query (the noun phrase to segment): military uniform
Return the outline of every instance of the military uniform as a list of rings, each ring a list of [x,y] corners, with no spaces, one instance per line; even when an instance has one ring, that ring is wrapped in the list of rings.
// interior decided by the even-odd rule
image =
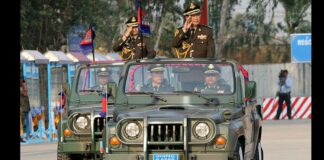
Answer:
[[[213,36],[213,29],[205,25],[199,24],[195,30],[193,28],[189,29],[184,33],[183,28],[182,30],[183,27],[178,28],[175,33],[175,36],[172,42],[172,47],[176,48],[175,49],[175,56],[178,58],[213,58],[214,56],[215,48]],[[200,6],[194,3],[190,3],[192,4],[185,10],[184,15],[191,15],[195,14],[200,13]]]
[[[22,136],[23,131],[24,133],[24,128],[26,128],[27,124],[28,122],[29,124],[28,120],[27,115],[28,117],[28,113],[30,110],[30,104],[27,92],[28,91],[24,90],[28,88],[24,88],[27,86],[21,86],[24,84],[21,84],[20,89],[20,116],[21,124],[20,128],[21,132],[21,136]],[[23,138],[21,137],[21,141],[24,142]],[[28,135],[29,135],[29,133],[25,133]]]
[[[124,41],[121,36],[113,46],[113,50],[116,52],[120,52],[121,50],[121,56],[124,60],[128,60],[144,58],[146,57],[149,58],[154,58],[156,54],[148,37],[144,36],[143,37],[143,56],[142,53],[142,42],[141,38],[138,33],[138,35],[133,37],[132,36],[128,36],[126,40]],[[130,27],[137,27],[137,18],[135,17],[131,17],[126,23],[127,26]]]
[[[209,85],[206,83],[202,85],[199,85],[195,87],[194,91],[198,91],[205,94],[227,94],[231,93],[231,87],[227,84],[225,83],[224,79],[217,79],[220,78],[221,70],[220,68],[212,64],[209,64],[204,72],[205,76],[216,76],[218,77],[213,85]]]
[[[167,84],[167,83],[164,79],[160,86],[156,87],[153,87],[151,83],[148,84],[142,87],[141,91],[146,92],[173,92],[174,90],[174,89],[171,85]]]
[[[130,37],[125,41],[122,40],[122,38],[119,38],[117,42],[114,44],[113,49],[116,52],[121,51],[122,58],[125,60],[139,59],[142,58],[141,52],[142,53],[141,41],[141,37],[139,36],[135,37],[137,38],[132,38]],[[143,58],[145,57],[150,58],[154,58],[156,54],[152,47],[150,42],[148,38],[143,36]]]
[[[169,84],[168,84],[166,79],[163,79],[161,83],[161,84],[158,85],[153,87],[152,80],[149,80],[148,84],[143,86],[141,89],[141,91],[146,92],[170,92],[174,91],[174,88]],[[157,64],[155,65],[154,65],[150,67],[149,68],[150,72],[152,73],[156,72],[154,73],[159,73],[163,74],[164,70],[163,66],[161,64]]]
[[[106,71],[106,68],[101,68],[97,73],[98,78],[103,78],[108,80],[110,73],[111,72]],[[102,91],[102,92],[106,92],[107,89],[107,85],[109,84],[100,84],[96,85],[90,88],[93,90]]]
[[[221,84],[210,86],[209,86],[206,84],[205,84],[201,86],[197,86],[195,89],[195,91],[200,91],[201,93],[208,94],[227,94],[231,93],[230,88],[230,86],[225,84]]]

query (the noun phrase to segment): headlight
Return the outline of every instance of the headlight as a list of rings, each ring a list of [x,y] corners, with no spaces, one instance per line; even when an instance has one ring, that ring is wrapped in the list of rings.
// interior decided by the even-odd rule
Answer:
[[[76,119],[76,123],[78,127],[78,128],[83,129],[85,129],[88,124],[88,121],[86,117],[81,116]]]
[[[73,123],[73,127],[75,131],[79,132],[83,132],[88,131],[89,128],[90,130],[90,118],[86,116],[80,115],[82,116],[76,116]]]
[[[125,131],[127,135],[131,138],[134,138],[138,136],[140,132],[140,128],[139,125],[133,122],[129,123],[128,123],[125,128]]]
[[[210,130],[209,126],[205,123],[204,122],[200,122],[195,126],[194,130],[196,134],[198,137],[199,138],[204,138],[208,135]]]

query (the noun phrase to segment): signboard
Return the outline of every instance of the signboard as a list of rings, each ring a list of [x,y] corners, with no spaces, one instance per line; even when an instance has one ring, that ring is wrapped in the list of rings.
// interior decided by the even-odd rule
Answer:
[[[72,27],[71,31],[68,34],[67,38],[68,52],[81,52],[80,43],[82,39],[85,34],[86,30],[82,25],[79,25]]]
[[[300,34],[292,34],[290,35],[291,39],[291,61],[292,63],[311,62],[311,33],[304,33]]]

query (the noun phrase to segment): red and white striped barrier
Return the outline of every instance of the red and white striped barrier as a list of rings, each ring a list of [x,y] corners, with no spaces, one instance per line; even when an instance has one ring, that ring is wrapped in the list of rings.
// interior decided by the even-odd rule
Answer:
[[[311,96],[307,96],[309,97],[292,97],[291,100],[291,113],[292,119],[311,119],[311,107],[312,105],[311,100]],[[274,98],[264,98],[263,101],[262,107],[263,119],[266,120],[273,120],[275,117],[277,112],[278,106],[278,97]],[[287,111],[286,104],[284,101],[282,108],[282,113],[281,111],[280,119],[288,119],[287,115]]]

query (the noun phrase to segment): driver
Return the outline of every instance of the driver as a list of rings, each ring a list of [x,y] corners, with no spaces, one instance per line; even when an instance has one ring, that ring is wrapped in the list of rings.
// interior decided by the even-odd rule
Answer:
[[[174,91],[174,88],[170,85],[167,82],[164,78],[164,69],[163,65],[159,64],[155,64],[157,65],[154,65],[149,68],[151,77],[148,84],[143,86],[141,89],[141,91],[148,92],[170,92]]]
[[[96,90],[102,91],[105,92],[107,88],[107,85],[109,81],[108,79],[110,74],[108,70],[105,68],[99,68],[101,69],[97,72],[97,76],[99,84],[96,85],[91,88],[91,89]]]
[[[226,94],[231,93],[230,88],[230,86],[226,84],[225,83],[223,79],[221,79],[221,72],[220,68],[212,64],[209,64],[207,68],[204,72],[205,83],[202,85],[196,86],[194,89],[194,91],[198,91],[202,93],[219,94]]]

